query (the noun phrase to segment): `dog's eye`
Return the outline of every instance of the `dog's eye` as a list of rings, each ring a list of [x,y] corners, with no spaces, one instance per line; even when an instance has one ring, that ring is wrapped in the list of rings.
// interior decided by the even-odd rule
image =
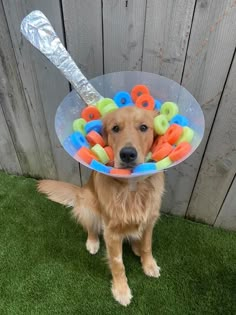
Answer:
[[[145,132],[149,129],[148,128],[145,124],[142,124],[142,126],[141,124],[139,128],[141,132]]]
[[[112,130],[114,133],[118,133],[120,130],[119,126],[118,125],[114,125],[116,126],[113,126]]]

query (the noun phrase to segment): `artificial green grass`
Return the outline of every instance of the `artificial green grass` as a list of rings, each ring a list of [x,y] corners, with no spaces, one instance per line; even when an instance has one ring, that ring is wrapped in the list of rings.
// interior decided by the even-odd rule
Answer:
[[[103,241],[99,253],[92,257],[85,249],[86,233],[71,218],[69,210],[48,200],[43,196],[37,193],[35,189],[36,180],[12,176],[0,172],[0,314],[129,314],[236,314],[236,233],[225,231],[194,223],[175,217],[162,216],[155,229],[153,243],[153,251],[158,263],[161,267],[161,277],[157,279],[151,279],[144,275],[138,258],[133,255],[128,244],[124,244],[124,259],[128,280],[134,297],[130,305],[126,309],[113,300],[110,290],[110,282],[111,278],[105,258],[105,249]]]

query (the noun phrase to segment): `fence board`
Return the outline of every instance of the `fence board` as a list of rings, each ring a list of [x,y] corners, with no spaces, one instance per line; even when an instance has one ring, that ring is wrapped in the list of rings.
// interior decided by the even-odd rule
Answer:
[[[0,1],[0,40],[1,44],[0,49],[0,66],[1,80],[0,84],[1,94],[2,120],[4,115],[18,156],[22,171],[25,174],[37,175],[38,177],[42,171],[40,161],[38,158],[38,148],[35,140],[33,131],[26,104],[23,90],[11,41],[9,36],[9,32],[3,8]],[[4,157],[1,157],[2,163],[8,159],[10,164],[11,158],[7,155],[13,152],[13,148],[10,140],[9,146],[9,150],[3,152]],[[15,163],[16,171],[19,171],[19,166]],[[8,133],[6,127],[5,136]],[[14,167],[9,165],[10,169]],[[0,127],[4,129],[4,125]]]
[[[230,189],[224,202],[220,212],[215,222],[214,226],[232,230],[236,230],[236,177],[235,177]]]
[[[68,1],[62,0],[64,21],[65,25],[67,48],[73,58],[81,70],[86,76],[87,78],[91,78],[103,74],[103,45],[102,22],[102,0],[89,0],[85,1],[81,0],[74,0]],[[82,184],[86,183],[90,175],[90,171],[85,167],[80,165]]]
[[[204,112],[206,123],[205,135],[202,143],[193,156],[173,170],[168,171],[168,179],[169,189],[163,209],[168,212],[179,215],[184,215],[186,212],[197,174],[206,143],[214,118],[220,97],[223,89],[234,51],[236,40],[235,34],[236,6],[236,2],[227,0],[221,1],[216,1],[198,1],[196,6],[189,45],[187,55],[183,78],[183,84],[195,97],[202,106]]]
[[[144,42],[144,46],[142,70],[144,71],[157,73],[179,82],[180,82],[183,70],[187,46],[191,25],[194,8],[195,0],[170,0],[166,1],[156,0],[147,0],[146,20]]]
[[[71,1],[62,0],[64,21],[65,25],[67,48],[73,58],[84,74],[89,78],[91,78],[103,74],[103,58],[102,35],[102,9],[101,0],[93,1],[95,0],[69,0]]]
[[[0,156],[0,169],[10,173],[22,174],[21,168],[19,162],[11,137],[2,109],[0,105]],[[0,86],[0,94],[2,94],[1,87],[1,83]],[[1,101],[0,100],[0,104],[3,102]],[[0,68],[1,70],[1,66],[0,64]]]
[[[210,137],[198,178],[196,183],[187,214],[187,216],[202,220],[210,224],[213,224],[222,204],[231,183],[236,172],[236,127],[235,123],[236,119],[236,84],[236,57],[234,59],[224,91],[220,105]]]
[[[108,0],[103,0],[103,17],[104,39],[104,69],[105,73],[126,70],[140,70],[141,68],[142,53],[144,30],[145,20],[146,0],[130,0],[126,1]]]
[[[79,170],[77,163],[68,156],[61,147],[55,133],[54,126],[54,118],[57,107],[69,90],[69,85],[56,68],[23,38],[19,30],[21,21],[26,14],[35,9],[39,9],[46,14],[59,36],[63,40],[63,33],[59,0],[48,1],[46,0],[39,1],[35,0],[25,1],[19,1],[15,0],[9,1],[3,0],[5,10],[11,36],[20,73],[24,86],[25,93],[27,98],[27,104],[31,119],[33,123],[33,127],[39,150],[39,154],[40,160],[43,166],[43,177],[56,178],[80,183]]]

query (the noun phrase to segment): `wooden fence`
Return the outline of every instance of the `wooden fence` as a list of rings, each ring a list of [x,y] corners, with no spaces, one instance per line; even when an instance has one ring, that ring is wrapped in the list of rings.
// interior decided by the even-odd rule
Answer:
[[[185,162],[166,173],[167,191],[163,205],[163,212],[171,213],[225,228],[236,229],[236,67],[235,49],[236,41],[236,0],[69,0],[0,0],[0,168],[10,173],[23,174],[39,177],[56,178],[80,184],[86,180],[88,172],[68,156],[59,143],[54,130],[54,117],[57,106],[69,91],[69,84],[51,64],[22,37],[19,30],[23,17],[33,10],[38,9],[45,13],[78,65],[89,78],[105,73],[123,70],[141,70],[160,74],[179,82],[191,92],[201,105],[206,118],[206,129],[204,138],[196,153]]]

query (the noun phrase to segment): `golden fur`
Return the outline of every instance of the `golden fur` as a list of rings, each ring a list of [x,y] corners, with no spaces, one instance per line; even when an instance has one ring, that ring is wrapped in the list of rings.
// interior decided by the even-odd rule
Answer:
[[[128,285],[122,258],[122,243],[125,238],[130,238],[132,249],[136,255],[140,256],[143,269],[148,276],[159,277],[159,269],[152,255],[152,233],[154,225],[160,214],[161,199],[164,189],[164,176],[162,172],[145,178],[141,177],[131,181],[110,177],[97,172],[93,172],[87,184],[82,188],[66,183],[48,180],[43,180],[39,182],[38,189],[41,192],[47,194],[50,199],[64,205],[73,207],[73,214],[77,221],[85,228],[88,233],[86,248],[91,254],[95,254],[99,248],[99,234],[103,233],[104,239],[106,244],[108,260],[112,275],[112,292],[115,299],[120,303],[125,306],[130,303],[132,296]],[[122,167],[123,163],[119,155],[120,150],[126,146],[132,146],[137,150],[138,154],[136,164],[143,163],[146,155],[149,151],[153,142],[154,133],[153,130],[153,112],[133,107],[124,107],[106,116],[103,122],[104,128],[104,137],[109,145],[113,148],[115,155],[114,163],[116,167]],[[140,130],[141,124],[145,124],[149,128],[144,132]],[[119,126],[119,132],[113,132],[113,126]]]

